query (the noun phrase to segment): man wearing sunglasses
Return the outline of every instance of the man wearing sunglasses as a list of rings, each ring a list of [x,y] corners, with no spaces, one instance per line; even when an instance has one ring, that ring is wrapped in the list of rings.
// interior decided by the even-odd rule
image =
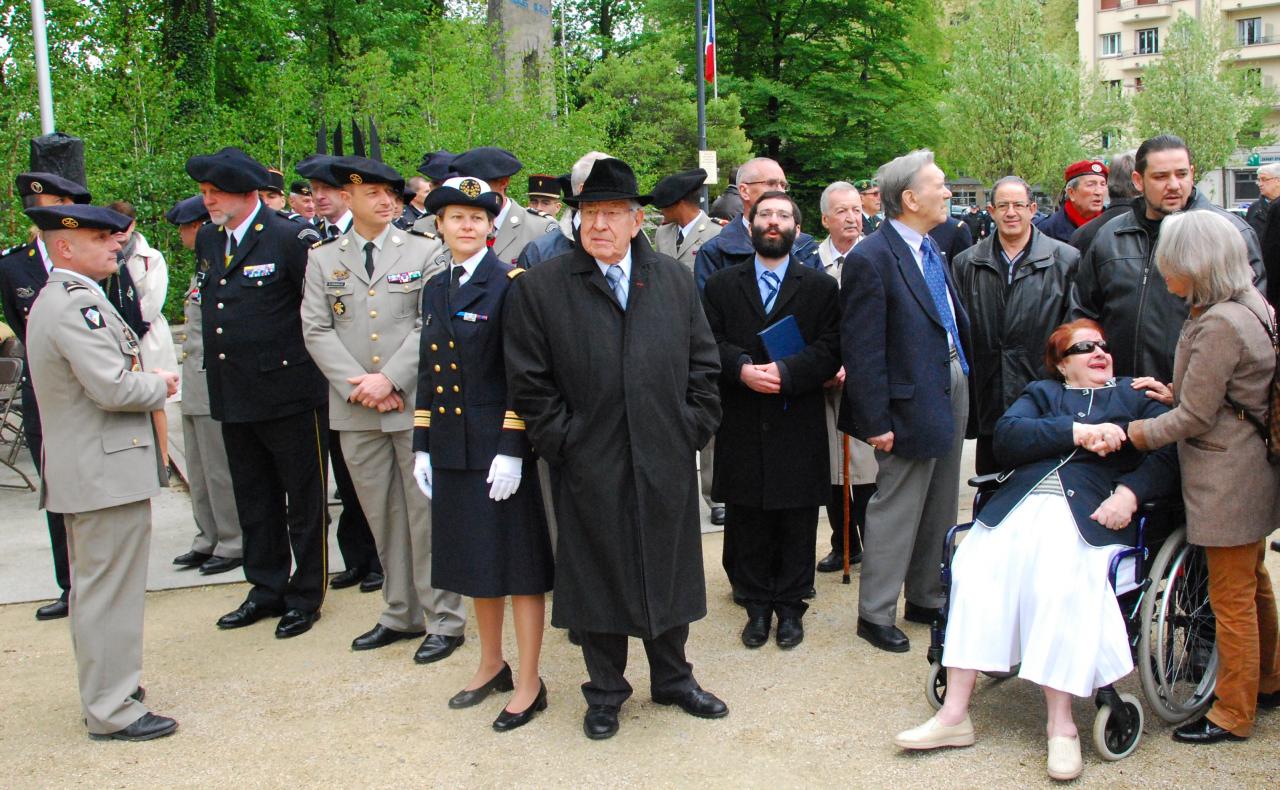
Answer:
[[[1050,237],[1031,223],[1037,209],[1028,184],[1018,176],[1007,176],[994,183],[990,210],[997,232],[956,256],[952,265],[957,289],[969,315],[973,351],[970,396],[977,424],[976,469],[978,475],[1001,471],[993,452],[995,422],[1018,397],[1029,382],[1047,377],[1043,353],[1049,335],[1065,318],[1069,308],[1070,284],[1078,266],[1079,254],[1074,248]]]

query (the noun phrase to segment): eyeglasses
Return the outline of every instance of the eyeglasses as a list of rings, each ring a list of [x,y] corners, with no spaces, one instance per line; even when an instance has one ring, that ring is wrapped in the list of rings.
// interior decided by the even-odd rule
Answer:
[[[1074,344],[1068,347],[1063,354],[1064,357],[1075,355],[1086,354],[1092,353],[1095,349],[1099,349],[1105,353],[1108,352],[1108,343],[1104,340],[1086,340]]]
[[[745,185],[754,185],[763,184],[773,189],[784,192],[788,191],[789,187],[789,183],[784,179],[768,179],[748,182],[744,182]]]
[[[793,212],[782,210],[774,210],[768,209],[766,210],[758,211],[755,216],[766,220],[775,219],[783,221],[788,221],[794,218]]]
[[[1005,213],[1011,208],[1020,211],[1026,210],[1034,205],[1033,203],[1018,201],[1020,202],[1000,202],[995,204],[995,209],[1000,213]]]

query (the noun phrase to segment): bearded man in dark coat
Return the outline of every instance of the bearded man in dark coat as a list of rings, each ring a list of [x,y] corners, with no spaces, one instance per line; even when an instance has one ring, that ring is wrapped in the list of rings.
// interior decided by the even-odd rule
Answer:
[[[691,278],[675,259],[655,253],[640,230],[643,216],[634,172],[620,159],[595,161],[579,195],[567,201],[581,210],[580,247],[540,264],[514,282],[507,303],[505,346],[509,393],[537,452],[553,466],[558,525],[553,625],[578,632],[590,679],[582,688],[588,704],[583,731],[594,740],[616,734],[619,708],[632,692],[624,677],[628,636],[642,638],[649,662],[653,700],[708,719],[727,715],[725,703],[699,687],[684,653],[690,624],[706,615],[696,455],[712,436],[721,416],[717,385],[720,359]]]

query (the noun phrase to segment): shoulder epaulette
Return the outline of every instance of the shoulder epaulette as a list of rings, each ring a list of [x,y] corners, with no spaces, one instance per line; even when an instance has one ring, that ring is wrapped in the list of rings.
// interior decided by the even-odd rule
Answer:
[[[312,249],[318,248],[335,241],[340,237],[331,237],[323,238],[311,245]]]
[[[433,240],[438,240],[438,235],[434,233],[426,231],[422,231],[411,228],[406,231],[413,235]]]
[[[715,217],[710,217],[711,221],[721,226],[725,226],[728,224],[729,220],[724,219]]]
[[[531,214],[536,216],[540,216],[554,221],[555,217],[545,212],[535,208],[531,207],[526,207],[526,211]]]
[[[63,287],[67,293],[73,293],[82,290],[88,290],[87,286],[77,281],[63,281]]]
[[[507,277],[510,279],[514,279],[519,276],[526,272],[526,269],[521,268],[517,267],[512,269],[507,272]]]
[[[303,226],[297,235],[298,240],[305,242],[319,241],[321,242],[326,241],[321,236],[317,229],[309,225],[303,225],[303,223],[295,223]]]

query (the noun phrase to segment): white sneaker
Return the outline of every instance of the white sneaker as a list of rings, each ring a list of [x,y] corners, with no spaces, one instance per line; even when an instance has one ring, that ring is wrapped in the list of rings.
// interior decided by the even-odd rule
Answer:
[[[936,715],[922,725],[899,733],[894,737],[894,743],[903,749],[918,750],[928,750],[943,747],[965,747],[973,745],[975,741],[974,729],[968,715],[958,724],[949,726],[941,724]]]
[[[1073,780],[1081,775],[1083,768],[1079,738],[1075,737],[1056,736],[1048,739],[1048,753],[1047,766],[1049,778],[1062,781]]]

